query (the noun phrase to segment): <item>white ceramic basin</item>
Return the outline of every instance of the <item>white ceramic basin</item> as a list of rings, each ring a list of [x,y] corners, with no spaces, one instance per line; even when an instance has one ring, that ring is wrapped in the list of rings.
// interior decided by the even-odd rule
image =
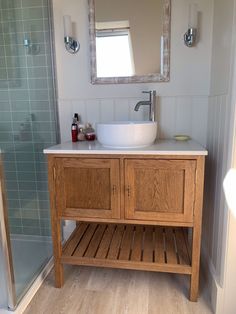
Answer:
[[[105,147],[116,148],[139,148],[151,145],[155,141],[157,134],[157,122],[147,121],[126,121],[122,122],[98,123],[97,126],[97,138],[100,143]]]

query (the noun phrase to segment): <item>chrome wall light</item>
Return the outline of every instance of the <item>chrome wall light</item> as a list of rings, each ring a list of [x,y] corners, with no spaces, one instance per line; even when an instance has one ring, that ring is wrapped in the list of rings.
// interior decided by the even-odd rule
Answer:
[[[64,25],[64,41],[66,49],[69,53],[74,54],[78,52],[80,48],[80,45],[78,41],[73,38],[72,31],[72,25],[71,18],[69,15],[65,15],[64,17],[63,15]]]
[[[197,38],[197,34],[198,16],[198,8],[197,4],[193,3],[189,5],[189,14],[188,29],[186,33],[184,35],[184,42],[187,47],[192,47],[196,44]]]

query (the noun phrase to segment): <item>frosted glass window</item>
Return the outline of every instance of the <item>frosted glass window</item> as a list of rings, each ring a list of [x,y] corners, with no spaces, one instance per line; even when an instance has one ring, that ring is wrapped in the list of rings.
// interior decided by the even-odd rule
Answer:
[[[96,42],[97,64],[97,77],[105,77],[128,76],[132,76],[134,72],[133,69],[133,65],[132,50],[130,46],[129,34],[121,35],[116,35],[102,36],[96,37]]]

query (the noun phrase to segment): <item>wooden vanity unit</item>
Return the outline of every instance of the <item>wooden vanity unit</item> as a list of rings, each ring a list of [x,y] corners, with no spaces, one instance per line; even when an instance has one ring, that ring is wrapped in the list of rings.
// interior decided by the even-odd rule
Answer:
[[[190,301],[197,301],[198,294],[201,228],[204,173],[204,161],[208,151],[193,141],[181,142],[166,140],[144,149],[122,150],[115,150],[103,148],[98,142],[68,143],[55,146],[44,151],[48,156],[49,182],[51,205],[51,213],[54,254],[56,287],[61,287],[63,283],[63,264],[85,265],[186,274],[190,275]],[[76,228],[64,245],[62,245],[61,230],[61,223],[64,219],[77,221]]]

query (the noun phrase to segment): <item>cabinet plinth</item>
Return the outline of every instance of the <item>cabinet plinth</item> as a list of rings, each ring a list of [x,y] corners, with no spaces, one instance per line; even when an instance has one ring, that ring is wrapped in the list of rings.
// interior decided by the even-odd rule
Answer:
[[[198,292],[202,208],[204,169],[204,156],[163,156],[155,155],[146,157],[139,155],[126,156],[108,155],[57,155],[50,154],[48,158],[52,229],[54,250],[56,286],[60,288],[63,284],[63,264],[84,265],[176,273],[190,275],[190,301],[197,301]],[[63,247],[60,231],[62,219],[72,219],[77,221],[77,227]],[[188,230],[187,226],[192,228],[192,239],[187,236]]]

